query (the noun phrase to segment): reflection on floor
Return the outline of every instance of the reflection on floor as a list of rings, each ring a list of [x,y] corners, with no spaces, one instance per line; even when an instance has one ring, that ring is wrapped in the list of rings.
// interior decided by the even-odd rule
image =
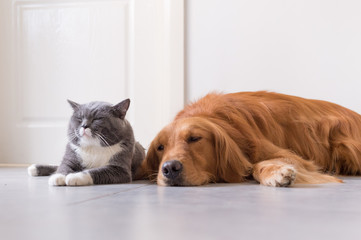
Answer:
[[[86,187],[50,187],[47,183],[48,177],[29,177],[25,168],[0,168],[0,238],[5,240],[16,239],[57,239],[61,240],[76,239],[124,239],[159,240],[220,239],[224,240],[239,239],[288,239],[359,239],[361,222],[361,177],[344,177],[345,184],[304,185],[287,188],[274,188],[261,186],[255,183],[233,184],[214,184],[198,187],[162,187],[143,181],[130,184],[92,186]]]

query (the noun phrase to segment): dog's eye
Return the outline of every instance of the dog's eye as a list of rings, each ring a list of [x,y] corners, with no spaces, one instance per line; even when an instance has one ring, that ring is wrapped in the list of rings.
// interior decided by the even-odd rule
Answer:
[[[163,145],[159,145],[157,148],[158,151],[163,151],[164,150],[164,146]]]
[[[202,139],[202,137],[198,137],[190,136],[187,140],[188,143],[191,143],[196,142]]]

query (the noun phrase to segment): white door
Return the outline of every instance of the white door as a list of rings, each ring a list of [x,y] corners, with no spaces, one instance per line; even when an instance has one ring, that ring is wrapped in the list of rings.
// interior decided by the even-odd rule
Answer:
[[[179,0],[47,0],[10,0],[0,2],[0,105],[1,109],[0,128],[0,163],[59,163],[65,150],[67,122],[72,112],[65,99],[69,99],[82,103],[97,100],[105,101],[116,104],[126,98],[131,98],[131,105],[127,117],[133,126],[137,140],[146,148],[159,129],[170,120],[183,105],[183,2]]]

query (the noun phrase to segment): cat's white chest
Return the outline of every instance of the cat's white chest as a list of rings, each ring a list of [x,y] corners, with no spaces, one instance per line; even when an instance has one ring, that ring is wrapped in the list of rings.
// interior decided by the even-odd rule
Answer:
[[[92,146],[80,147],[73,144],[72,143],[72,148],[78,155],[82,160],[82,164],[85,168],[89,169],[90,168],[96,168],[108,165],[112,157],[122,151],[120,144],[116,144],[111,146],[106,147],[100,146]]]

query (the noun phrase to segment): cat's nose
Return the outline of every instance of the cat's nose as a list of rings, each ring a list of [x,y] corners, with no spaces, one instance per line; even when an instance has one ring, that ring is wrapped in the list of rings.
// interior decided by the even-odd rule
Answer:
[[[85,128],[83,129],[89,128],[89,125],[87,124],[82,124],[81,127]]]
[[[92,132],[90,128],[86,128],[82,127],[79,129],[79,133],[81,137],[86,136],[90,137],[92,136]]]

